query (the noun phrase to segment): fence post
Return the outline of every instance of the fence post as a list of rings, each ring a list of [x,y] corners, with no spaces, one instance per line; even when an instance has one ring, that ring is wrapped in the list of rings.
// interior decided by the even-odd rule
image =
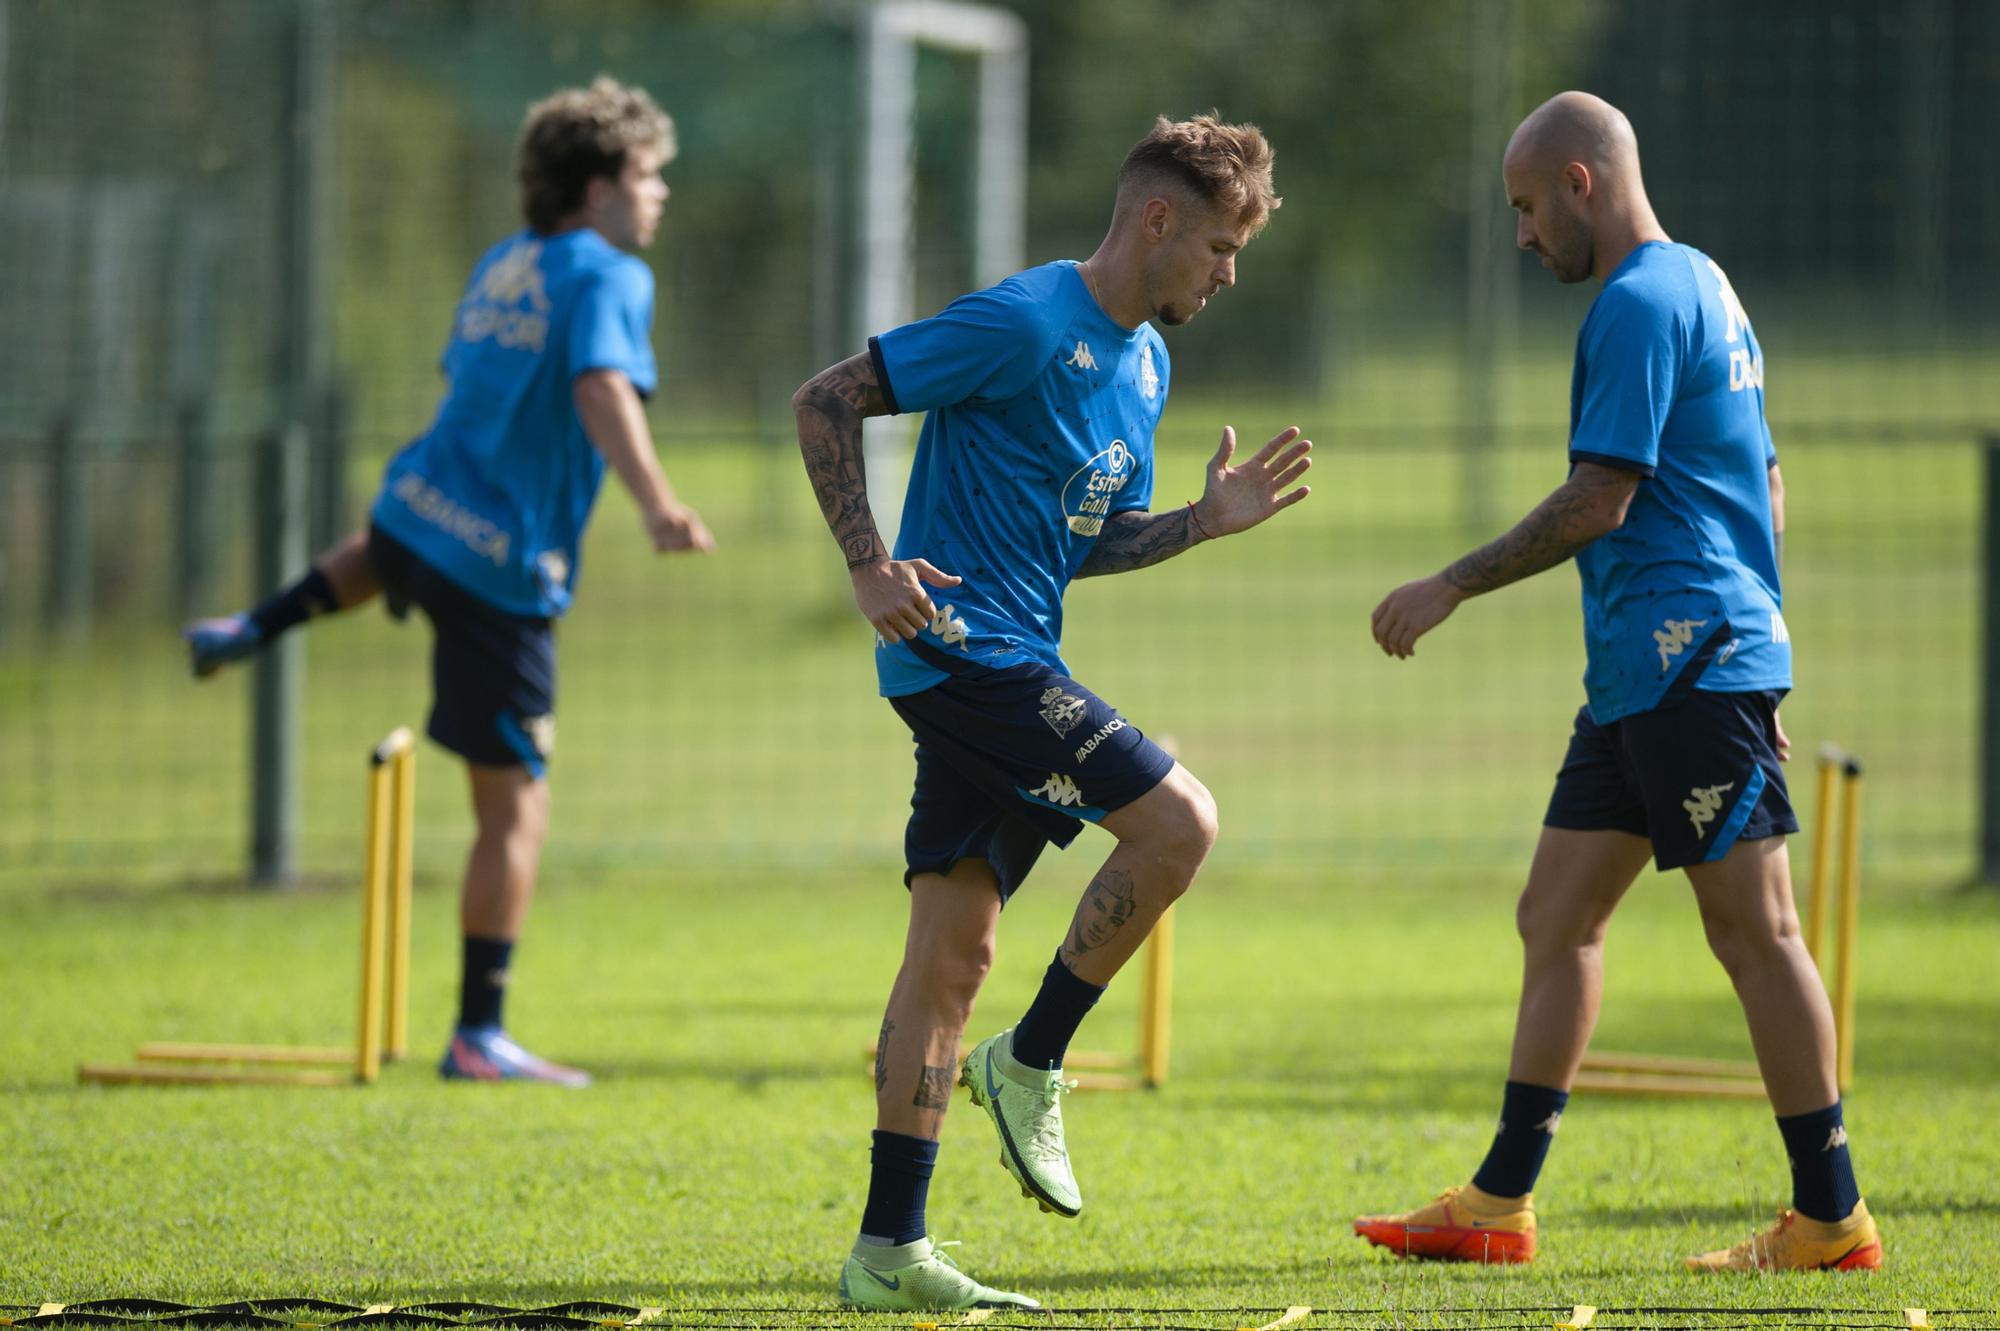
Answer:
[[[1980,692],[1980,799],[1981,803],[1978,871],[1980,882],[2000,886],[2000,435],[1989,435],[1984,441],[1983,577],[1981,586],[1982,640],[1983,647]]]

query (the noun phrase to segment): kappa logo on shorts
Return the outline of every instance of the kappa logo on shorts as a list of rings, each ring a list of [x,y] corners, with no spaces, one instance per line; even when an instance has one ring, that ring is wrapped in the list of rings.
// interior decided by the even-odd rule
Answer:
[[[1074,779],[1060,774],[1052,773],[1042,786],[1030,791],[1031,795],[1044,799],[1053,804],[1067,806],[1081,806],[1084,802],[1082,794]]]
[[[556,724],[553,714],[523,719],[522,728],[539,754],[544,758],[550,757],[553,753],[556,737]]]
[[[1063,693],[1059,687],[1051,687],[1040,695],[1041,708],[1040,715],[1059,737],[1064,737],[1085,720],[1087,705],[1083,699]]]
[[[1697,839],[1706,835],[1708,824],[1713,822],[1722,805],[1722,795],[1733,789],[1735,783],[1726,783],[1703,788],[1693,788],[1689,799],[1683,801],[1684,810],[1688,813]]]
[[[1669,658],[1678,656],[1692,643],[1694,630],[1705,626],[1708,621],[1678,620],[1666,620],[1662,630],[1655,630],[1653,636],[1659,652],[1662,673],[1669,669]]]

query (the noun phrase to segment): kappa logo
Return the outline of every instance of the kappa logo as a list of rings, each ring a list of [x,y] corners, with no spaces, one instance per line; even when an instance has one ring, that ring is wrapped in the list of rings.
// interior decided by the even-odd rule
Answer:
[[[546,759],[552,755],[556,740],[556,723],[551,713],[522,720],[522,728],[539,755]]]
[[[1128,723],[1123,717],[1115,717],[1090,736],[1075,752],[1075,760],[1080,763],[1084,762],[1108,737],[1126,728]]]
[[[1848,1136],[1843,1125],[1837,1125],[1831,1129],[1826,1143],[1822,1148],[1823,1153],[1844,1147],[1848,1145]]]
[[[1705,626],[1708,621],[1678,620],[1666,620],[1663,629],[1654,631],[1653,636],[1660,655],[1661,669],[1663,673],[1669,668],[1669,657],[1678,657],[1693,640],[1694,630]]]
[[[1558,1131],[1563,1111],[1556,1110],[1543,1120],[1535,1125],[1535,1130],[1540,1131],[1552,1136]]]
[[[1073,354],[1062,363],[1094,373],[1099,367],[1087,342],[1080,340],[1075,343]]]
[[[1689,799],[1683,801],[1683,808],[1688,813],[1697,839],[1706,835],[1707,827],[1722,808],[1722,795],[1733,789],[1734,783],[1727,783],[1704,788],[1693,788]]]
[[[1150,342],[1143,347],[1140,374],[1140,385],[1143,397],[1150,401],[1159,394],[1160,379],[1155,367]]]
[[[969,632],[964,620],[956,616],[955,606],[947,604],[936,609],[929,625],[929,631],[935,634],[948,646],[956,646],[963,650]]]
[[[1072,778],[1051,772],[1045,784],[1027,793],[1059,806],[1080,806],[1084,803],[1082,793]]]
[[[540,264],[541,242],[524,242],[516,245],[487,268],[460,307],[457,333],[463,341],[474,342],[490,338],[503,347],[525,349],[539,354],[546,344],[551,306]]]
[[[536,564],[549,586],[560,589],[568,584],[570,565],[565,553],[557,550],[549,550],[539,556]]]
[[[1087,705],[1083,699],[1063,693],[1060,688],[1052,687],[1041,693],[1041,716],[1059,737],[1064,737],[1086,718]]]

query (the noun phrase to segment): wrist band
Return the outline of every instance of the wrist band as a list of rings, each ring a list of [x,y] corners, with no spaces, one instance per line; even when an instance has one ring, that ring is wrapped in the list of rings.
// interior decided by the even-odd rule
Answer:
[[[1195,501],[1189,500],[1187,506],[1191,523],[1203,539],[1211,540],[1215,539],[1201,524],[1195,510]]]

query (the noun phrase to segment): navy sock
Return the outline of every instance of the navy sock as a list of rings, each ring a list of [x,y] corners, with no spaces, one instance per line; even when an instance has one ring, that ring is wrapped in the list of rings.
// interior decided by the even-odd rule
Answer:
[[[514,944],[512,940],[494,940],[467,936],[464,940],[459,1025],[468,1027],[501,1026],[502,1009],[509,977],[509,965]]]
[[[331,586],[316,565],[302,577],[255,607],[247,615],[259,632],[260,640],[266,642],[313,617],[332,612],[338,608]]]
[[[1860,1201],[1849,1151],[1840,1100],[1829,1107],[1812,1113],[1777,1118],[1790,1164],[1793,1183],[1792,1208],[1798,1213],[1828,1224],[1844,1220]]]
[[[927,1194],[938,1152],[937,1141],[877,1130],[872,1133],[873,1142],[870,1186],[860,1232],[865,1239],[886,1240],[889,1245],[903,1245],[925,1236]]]
[[[1518,1197],[1532,1191],[1569,1097],[1567,1091],[1511,1081],[1506,1083],[1501,1120],[1493,1142],[1473,1182],[1479,1189],[1499,1197]]]
[[[1068,1045],[1082,1021],[1104,992],[1103,988],[1077,978],[1057,955],[1046,971],[1040,990],[1013,1032],[1011,1053],[1025,1066],[1054,1070],[1061,1067]]]

